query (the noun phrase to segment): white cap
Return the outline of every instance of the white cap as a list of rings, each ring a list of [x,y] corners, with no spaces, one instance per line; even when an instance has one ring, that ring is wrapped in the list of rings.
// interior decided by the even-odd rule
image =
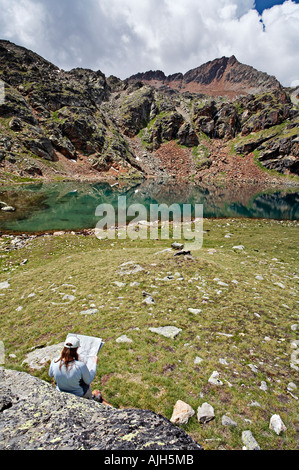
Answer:
[[[64,347],[73,348],[78,348],[80,345],[80,341],[78,337],[72,336],[68,336],[64,344]]]

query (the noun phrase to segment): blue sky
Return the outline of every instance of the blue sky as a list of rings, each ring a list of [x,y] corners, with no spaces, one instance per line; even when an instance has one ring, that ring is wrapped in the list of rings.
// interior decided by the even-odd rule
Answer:
[[[262,14],[263,10],[268,9],[276,5],[280,5],[284,3],[285,0],[276,1],[274,0],[256,0],[255,3],[255,7],[260,14]],[[295,0],[295,3],[299,4],[299,0]]]
[[[165,74],[180,72],[184,73],[206,62],[219,57],[235,55],[238,60],[276,77],[284,86],[299,85],[299,3],[294,0],[275,1],[267,0],[77,0],[0,0],[0,38],[9,40],[17,44],[31,49],[65,70],[77,67],[83,67],[102,71],[106,76],[115,75],[123,79],[135,73],[150,70],[163,70]]]

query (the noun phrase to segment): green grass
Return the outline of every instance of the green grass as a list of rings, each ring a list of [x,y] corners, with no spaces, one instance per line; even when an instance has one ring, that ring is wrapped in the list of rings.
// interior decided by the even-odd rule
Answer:
[[[221,219],[204,221],[204,243],[202,249],[193,253],[193,257],[174,257],[172,252],[156,253],[170,246],[173,240],[99,240],[93,236],[70,235],[38,237],[21,250],[5,251],[11,239],[7,237],[0,238],[0,282],[9,280],[10,288],[0,291],[1,305],[0,317],[1,339],[5,346],[5,367],[25,371],[49,381],[47,364],[42,371],[30,370],[23,362],[27,354],[34,348],[61,342],[69,332],[103,337],[105,344],[99,355],[98,369],[93,388],[100,388],[105,398],[115,406],[150,409],[169,418],[178,398],[188,403],[196,410],[204,402],[210,403],[215,409],[215,420],[200,426],[195,414],[183,428],[208,450],[223,448],[237,450],[242,448],[241,432],[250,429],[262,449],[297,449],[296,431],[298,427],[298,401],[287,392],[288,382],[296,382],[297,371],[290,367],[292,349],[291,344],[297,333],[290,327],[298,322],[298,275],[297,270],[298,248],[298,223],[289,221]],[[174,341],[150,332],[149,327],[175,325],[183,330]],[[269,429],[270,417],[279,413],[288,430],[279,436]],[[144,269],[136,274],[120,276],[120,264],[133,260]],[[207,382],[209,377],[217,369],[224,384],[218,387]],[[220,422],[225,413],[238,423],[236,428],[225,427]],[[152,306],[144,305],[142,291],[150,292],[156,301]],[[95,304],[99,313],[90,316],[79,313]],[[116,343],[115,339],[125,333],[133,343]],[[75,301],[67,303],[61,299],[65,293],[75,295]],[[202,309],[198,316],[188,312],[189,307]],[[113,281],[126,282],[126,287],[117,287]],[[267,382],[267,392],[260,389],[261,381]],[[199,364],[193,364],[197,355],[204,360]],[[257,374],[250,369],[250,363],[257,367]],[[163,280],[170,272],[174,280]],[[19,264],[25,257],[29,261],[24,265]],[[261,407],[249,405],[256,400]],[[243,244],[244,250],[232,249]],[[140,282],[138,286],[130,285],[134,281]],[[228,286],[218,285],[219,280]]]

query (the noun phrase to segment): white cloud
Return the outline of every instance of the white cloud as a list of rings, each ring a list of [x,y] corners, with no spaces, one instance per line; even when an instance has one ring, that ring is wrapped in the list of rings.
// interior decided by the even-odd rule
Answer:
[[[0,0],[0,36],[33,50],[62,68],[67,69],[78,66],[101,70],[107,75],[112,74],[125,78],[135,73],[152,69],[161,69],[167,74],[187,71],[217,57],[236,55],[238,60],[275,76],[286,86],[299,79],[299,5],[290,0],[265,11],[261,17],[254,8],[254,0],[84,0],[4,0]]]
[[[36,37],[40,36],[42,33],[40,25],[40,21],[44,15],[44,7],[39,3],[32,2],[31,0],[0,0],[0,7],[1,17],[0,15],[1,38],[8,39],[12,37],[17,37],[21,43],[20,45],[25,45],[29,47],[36,45]]]
[[[265,28],[264,48],[265,52],[264,56],[267,69],[273,75],[277,74],[285,84],[289,84],[294,80],[299,79],[299,5],[287,0],[283,5],[278,5],[268,10],[265,10],[262,17]]]

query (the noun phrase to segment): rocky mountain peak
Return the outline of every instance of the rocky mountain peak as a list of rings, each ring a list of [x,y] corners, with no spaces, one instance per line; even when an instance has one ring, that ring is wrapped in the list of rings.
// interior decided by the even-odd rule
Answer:
[[[260,93],[282,88],[279,82],[276,78],[257,70],[250,66],[240,63],[234,55],[230,57],[224,57],[213,60],[191,70],[184,74],[178,73],[167,76],[161,71],[150,71],[143,73],[139,73],[130,77],[127,81],[133,81],[138,80],[156,87],[165,86],[182,91],[205,94],[212,96],[226,96],[230,98],[234,98],[239,95],[244,95]]]

